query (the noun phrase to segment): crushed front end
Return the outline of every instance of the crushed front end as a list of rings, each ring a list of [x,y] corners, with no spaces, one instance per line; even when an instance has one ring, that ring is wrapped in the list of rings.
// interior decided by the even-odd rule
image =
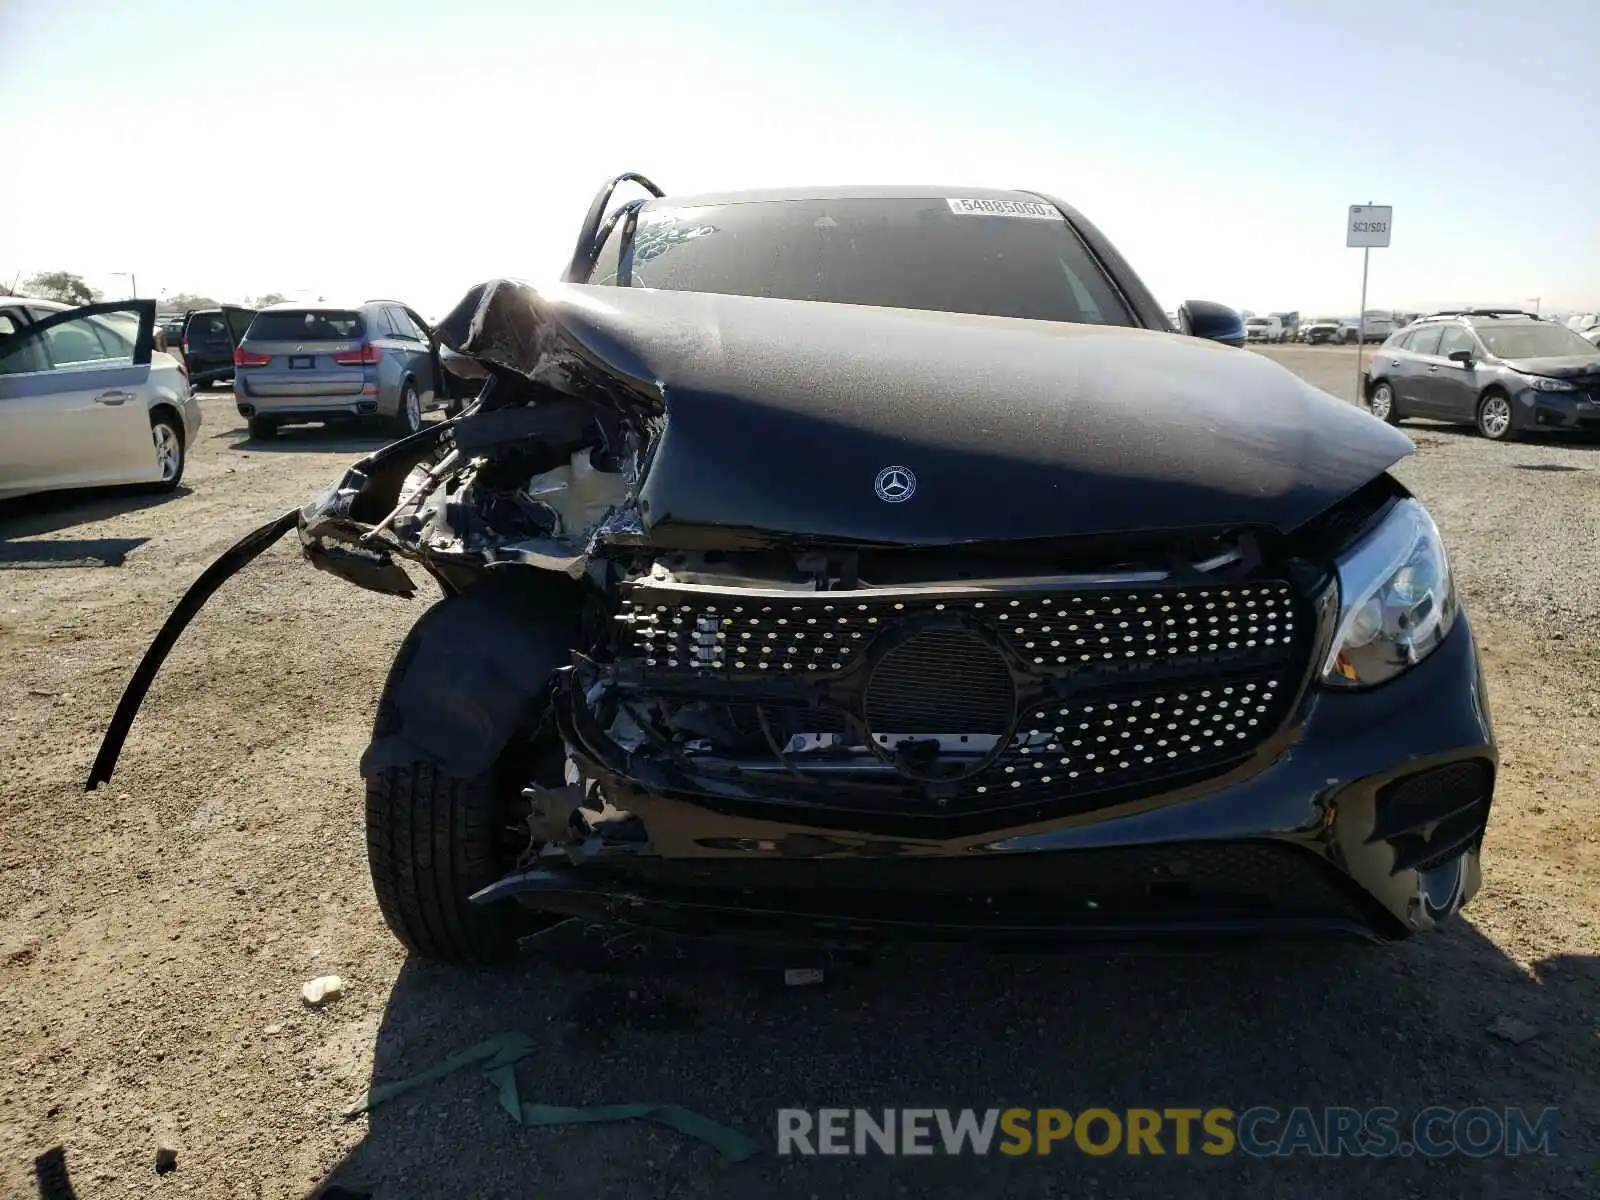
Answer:
[[[500,407],[474,404],[404,478],[393,512],[370,511],[346,536],[421,562],[450,590],[492,575],[563,581],[582,600],[580,630],[549,692],[548,722],[559,734],[564,776],[525,787],[526,842],[514,868],[473,899],[693,933],[841,939],[916,937],[1037,941],[1085,936],[1330,931],[1387,939],[1432,926],[1473,895],[1497,761],[1472,636],[1447,579],[1380,559],[1415,502],[1356,453],[1371,421],[1281,475],[1296,512],[1249,499],[1275,469],[1270,438],[1231,463],[1227,447],[1152,467],[1138,490],[1064,464],[1081,440],[1069,430],[1036,468],[1022,442],[1038,425],[968,448],[964,427],[918,451],[929,506],[835,499],[804,459],[818,439],[815,395],[751,399],[782,373],[782,361],[712,369],[758,301],[715,311],[715,339],[694,340],[676,311],[671,338],[586,298],[555,317],[537,292],[502,286],[465,306],[454,344],[489,365]],[[1434,630],[1426,646],[1374,631],[1347,662],[1360,576],[1398,571],[1418,592],[1386,620]],[[831,461],[893,462],[921,400],[882,396],[847,439],[829,426]],[[978,449],[994,457],[997,443],[1012,463],[1012,502],[938,509],[936,474],[971,471]],[[301,520],[312,558],[334,550],[339,521]],[[1060,516],[1046,507],[1064,483],[1101,494]],[[459,741],[453,716],[435,721],[443,761]],[[884,512],[918,534],[898,544],[883,536]],[[841,347],[866,335],[833,314]],[[1187,476],[1205,487],[1149,499]]]
[[[446,592],[398,652],[362,769],[368,780],[411,766],[510,793],[493,818],[510,844],[483,848],[460,903],[479,916],[497,905],[688,932],[802,939],[949,938],[1031,942],[1080,937],[1331,931],[1387,940],[1433,926],[1473,896],[1498,762],[1477,652],[1432,521],[1386,470],[1412,448],[1402,435],[1262,359],[1159,333],[802,302],[601,288],[533,289],[501,281],[476,288],[438,329],[453,369],[482,381],[464,412],[366,458],[308,506],[261,527],[198,579],[145,657],[107,733],[90,785],[108,779],[143,692],[184,625],[229,575],[293,527],[313,564],[372,591],[410,596],[409,561]],[[383,866],[408,887],[433,858]]]
[[[997,574],[982,554],[677,554],[635,561],[618,583],[610,637],[560,676],[553,704],[568,756],[568,787],[529,790],[542,849],[480,900],[515,896],[540,910],[704,933],[727,931],[836,938],[933,937],[1033,941],[1086,936],[1333,931],[1387,939],[1430,926],[1462,905],[1478,887],[1477,849],[1488,814],[1495,759],[1466,621],[1429,661],[1377,692],[1342,695],[1315,685],[1340,615],[1337,580],[1300,559],[1268,561],[1249,537],[1090,571]]]

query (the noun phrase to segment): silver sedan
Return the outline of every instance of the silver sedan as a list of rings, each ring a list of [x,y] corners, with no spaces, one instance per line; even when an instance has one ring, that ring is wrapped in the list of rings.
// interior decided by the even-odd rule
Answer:
[[[135,484],[171,491],[181,482],[188,448],[198,433],[201,414],[180,361],[154,347],[155,301],[131,300],[73,307],[45,300],[0,297],[0,499],[58,489]]]

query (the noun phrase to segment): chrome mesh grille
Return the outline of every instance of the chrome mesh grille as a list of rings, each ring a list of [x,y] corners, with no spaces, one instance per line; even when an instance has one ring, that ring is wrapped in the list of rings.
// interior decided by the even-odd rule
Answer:
[[[1034,601],[1010,601],[1000,612],[1003,634],[1030,663],[1041,667],[1219,655],[1224,657],[1261,648],[1288,645],[1294,629],[1293,597],[1285,585],[1267,588],[1245,587],[1164,591],[1146,595],[1041,597]]]
[[[1178,774],[1211,769],[1252,749],[1281,723],[1290,683],[1267,671],[1213,683],[1172,684],[1115,699],[1040,705],[1022,717],[1014,735],[993,762],[974,782],[974,794],[1098,790],[1132,785]]]
[[[893,765],[895,738],[958,738],[968,748],[997,736],[993,757],[946,776],[938,796],[922,793],[916,778],[901,774],[906,804],[932,800],[946,812],[1071,799],[1103,792],[1151,791],[1220,772],[1252,753],[1282,725],[1309,667],[1313,627],[1307,606],[1283,580],[1192,585],[1015,592],[923,592],[853,599],[848,592],[788,594],[687,591],[645,584],[633,587],[619,616],[618,656],[630,664],[636,687],[739,704],[766,704],[769,714],[784,714],[785,730],[846,733],[844,745],[872,744]],[[849,783],[833,772],[826,793],[836,803]],[[789,771],[771,785],[791,789],[802,781]]]
[[[1296,626],[1295,599],[1286,583],[1272,582],[1145,590],[896,601],[850,601],[843,593],[807,593],[779,599],[697,594],[691,599],[637,588],[643,598],[623,602],[624,654],[639,655],[647,669],[723,675],[844,671],[858,661],[877,636],[905,619],[933,614],[963,615],[992,626],[1027,665],[1044,670],[1102,664],[1125,666],[1185,659],[1218,662],[1276,657],[1290,646]]]

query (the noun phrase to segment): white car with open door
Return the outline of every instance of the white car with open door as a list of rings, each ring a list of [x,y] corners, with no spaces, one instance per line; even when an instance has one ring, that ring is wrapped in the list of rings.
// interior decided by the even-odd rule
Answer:
[[[128,300],[16,315],[0,307],[0,499],[49,490],[143,483],[165,491],[176,488],[183,475],[187,450],[198,432],[201,417],[183,366],[169,354],[154,349],[154,300]]]

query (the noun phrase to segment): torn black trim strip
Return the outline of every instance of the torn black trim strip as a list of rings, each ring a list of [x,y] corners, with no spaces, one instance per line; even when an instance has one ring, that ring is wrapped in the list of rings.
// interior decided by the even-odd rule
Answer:
[[[212,563],[192,584],[175,607],[146,651],[128,684],[111,719],[85,785],[85,790],[90,791],[110,780],[129,731],[153,680],[181,634],[204,605],[225,582],[297,526],[299,509],[292,509],[249,533]]]

